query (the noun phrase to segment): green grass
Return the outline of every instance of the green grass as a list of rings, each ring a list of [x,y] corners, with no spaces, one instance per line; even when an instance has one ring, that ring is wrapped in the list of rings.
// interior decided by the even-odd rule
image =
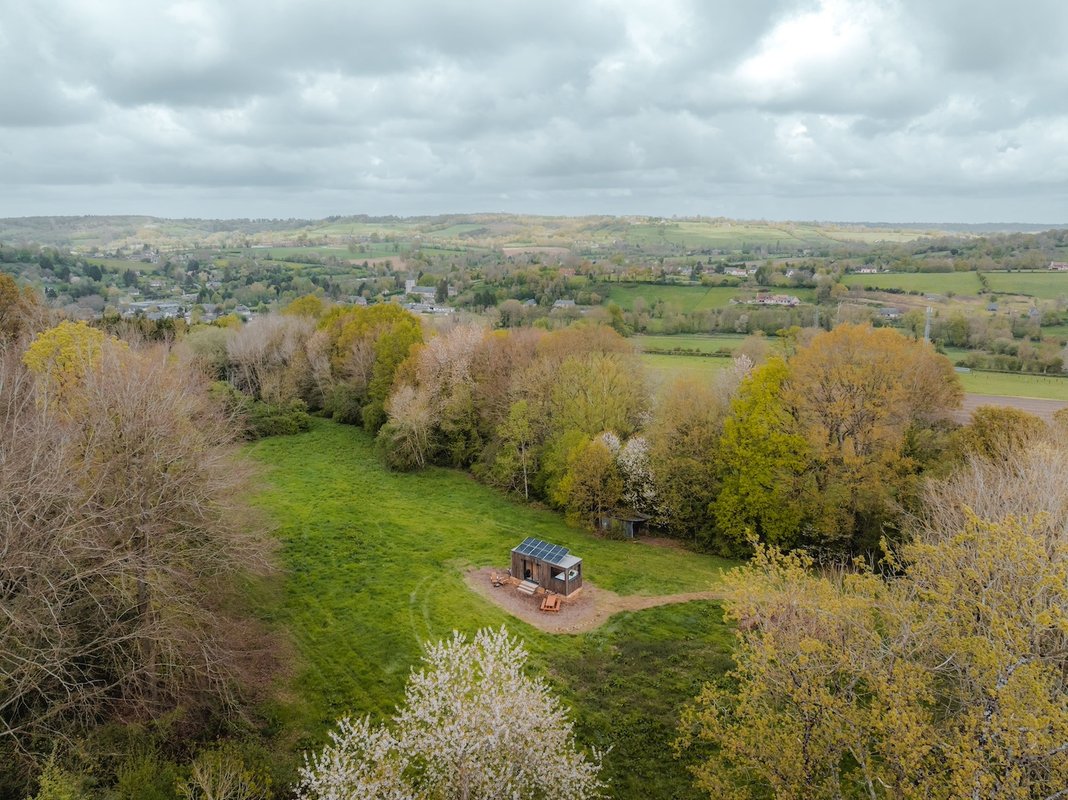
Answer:
[[[991,289],[996,292],[1027,295],[1041,299],[1050,300],[1068,296],[1068,273],[1060,272],[1037,272],[1029,273],[991,272],[986,273]]]
[[[647,309],[658,302],[662,302],[682,312],[690,312],[727,306],[731,298],[738,297],[740,290],[735,287],[710,287],[666,285],[643,283],[635,284],[615,284],[602,286],[598,291],[625,310],[632,310],[636,299],[641,298],[645,301]]]
[[[976,272],[953,272],[951,273],[896,273],[874,274],[854,274],[843,276],[842,281],[846,286],[871,287],[878,289],[894,289],[932,294],[945,295],[952,293],[956,295],[978,295],[981,288]]]
[[[1068,378],[1018,373],[974,372],[959,374],[965,392],[986,395],[1044,399],[1068,401]],[[695,355],[678,355],[645,351],[640,357],[655,389],[661,389],[677,377],[686,377],[698,380],[711,380],[715,373],[727,367],[731,363],[729,359]],[[951,361],[955,361],[968,351],[958,350],[947,354]],[[661,337],[640,337],[658,340],[669,339],[684,339],[688,337],[665,336]]]
[[[744,334],[658,334],[646,335],[635,335],[631,339],[644,353],[664,353],[679,349],[696,353],[718,354],[732,352],[748,337]],[[774,345],[781,341],[774,337],[769,337],[768,342]]]
[[[648,309],[658,302],[662,302],[679,312],[691,312],[726,307],[732,298],[750,298],[757,292],[732,286],[717,286],[711,287],[656,284],[648,283],[628,283],[624,284],[602,284],[595,288],[596,291],[625,310],[633,310],[635,302],[639,297],[644,300]],[[766,289],[770,292],[791,294],[806,302],[814,299],[814,289],[781,289]]]
[[[685,765],[674,758],[671,748],[680,708],[703,683],[726,670],[732,638],[713,602],[695,602],[618,615],[598,630],[582,635],[547,635],[517,620],[467,588],[461,574],[468,565],[507,565],[511,547],[528,534],[566,545],[583,558],[587,581],[618,592],[656,594],[708,589],[731,562],[680,550],[599,539],[565,524],[559,515],[518,503],[457,471],[435,468],[419,474],[389,474],[374,456],[370,437],[360,430],[320,420],[308,434],[265,440],[249,447],[254,459],[270,467],[257,503],[276,523],[284,574],[277,599],[264,601],[265,615],[291,634],[301,661],[291,682],[281,688],[273,712],[280,737],[292,751],[321,746],[328,726],[343,713],[386,715],[401,698],[410,668],[418,662],[422,642],[501,623],[527,642],[535,671],[545,674],[575,710],[577,732],[585,744],[615,747],[605,766],[617,797],[696,797]]]
[[[1041,332],[1042,338],[1057,341],[1063,343],[1068,340],[1068,324],[1060,324],[1062,325],[1045,326],[1041,328]]]
[[[1068,378],[1045,376],[1022,373],[1005,373],[973,371],[969,373],[959,373],[965,392],[977,394],[1068,401]]]
[[[678,377],[686,377],[701,381],[711,380],[715,373],[731,365],[731,359],[692,355],[676,355],[656,353],[644,353],[639,357],[655,388],[662,388]]]

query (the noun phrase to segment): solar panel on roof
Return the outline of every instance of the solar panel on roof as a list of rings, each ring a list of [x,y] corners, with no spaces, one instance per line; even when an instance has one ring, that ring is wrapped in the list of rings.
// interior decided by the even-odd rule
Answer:
[[[517,553],[555,564],[568,555],[568,549],[562,546],[548,543],[533,537],[526,537],[515,549]]]

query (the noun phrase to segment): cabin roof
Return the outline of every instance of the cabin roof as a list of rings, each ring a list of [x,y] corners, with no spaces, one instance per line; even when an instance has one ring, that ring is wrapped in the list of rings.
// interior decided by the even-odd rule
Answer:
[[[512,551],[527,556],[561,567],[571,567],[582,560],[569,554],[569,550],[562,546],[549,543],[533,537],[527,537],[519,544]]]

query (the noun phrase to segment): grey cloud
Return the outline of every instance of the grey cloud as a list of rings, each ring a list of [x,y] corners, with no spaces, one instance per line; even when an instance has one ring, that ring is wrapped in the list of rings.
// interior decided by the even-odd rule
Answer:
[[[10,0],[0,13],[0,214],[87,213],[119,210],[161,214],[306,216],[329,213],[425,213],[472,210],[580,213],[697,213],[804,218],[914,219],[921,208],[939,219],[1014,218],[1054,221],[1068,217],[1068,163],[1061,154],[1068,136],[1068,58],[1061,51],[1068,29],[1068,5],[1048,0],[1018,6],[1006,0],[759,0],[749,3],[690,0],[482,0],[462,4],[407,0],[386,3],[190,0],[131,3],[120,0]],[[1000,197],[1006,213],[989,215]]]

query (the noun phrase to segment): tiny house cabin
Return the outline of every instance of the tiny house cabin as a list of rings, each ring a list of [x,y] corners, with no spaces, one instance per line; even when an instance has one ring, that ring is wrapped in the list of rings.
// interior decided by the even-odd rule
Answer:
[[[582,560],[570,554],[568,549],[562,546],[548,543],[532,537],[528,538],[511,550],[511,576],[535,583],[547,590],[566,596],[575,593],[582,585]]]

